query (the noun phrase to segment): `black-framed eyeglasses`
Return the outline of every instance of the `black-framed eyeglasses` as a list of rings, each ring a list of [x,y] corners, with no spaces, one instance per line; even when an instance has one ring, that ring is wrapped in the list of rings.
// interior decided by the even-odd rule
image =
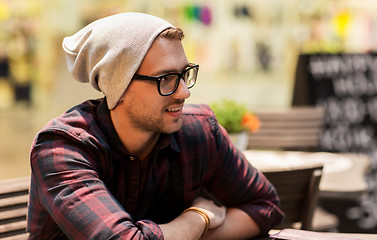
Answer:
[[[174,93],[177,89],[180,83],[180,80],[183,79],[188,89],[192,88],[195,84],[196,83],[199,66],[200,65],[193,64],[191,63],[189,67],[185,69],[182,73],[169,73],[158,76],[151,76],[135,74],[132,79],[135,80],[143,80],[156,81],[157,83],[157,88],[160,95],[164,96],[168,96]]]

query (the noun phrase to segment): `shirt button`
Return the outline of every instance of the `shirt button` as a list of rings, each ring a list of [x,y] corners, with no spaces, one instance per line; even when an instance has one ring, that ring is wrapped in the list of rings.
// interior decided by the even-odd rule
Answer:
[[[130,155],[129,160],[134,161],[135,159],[135,157],[131,156]]]
[[[131,188],[133,191],[136,191],[136,186],[137,185],[133,184],[132,183]]]

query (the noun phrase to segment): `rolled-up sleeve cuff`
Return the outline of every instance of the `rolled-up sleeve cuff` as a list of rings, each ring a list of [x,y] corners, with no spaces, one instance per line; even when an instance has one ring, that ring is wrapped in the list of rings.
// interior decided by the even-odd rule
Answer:
[[[149,220],[143,220],[139,221],[135,224],[146,238],[144,239],[147,239],[156,240],[154,239],[163,240],[164,238],[163,233],[160,227],[155,223]],[[147,238],[146,236],[147,236],[149,237]]]

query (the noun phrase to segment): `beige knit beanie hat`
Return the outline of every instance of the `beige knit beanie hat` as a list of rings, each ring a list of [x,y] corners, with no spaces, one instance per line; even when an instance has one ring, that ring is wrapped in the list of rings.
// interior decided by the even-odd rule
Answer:
[[[107,99],[108,108],[113,109],[128,86],[133,76],[137,70],[156,37],[163,31],[168,28],[173,28],[174,26],[164,20],[154,16],[142,13],[138,13],[128,12],[114,15],[97,20],[82,29],[72,36],[64,38],[63,43],[63,48],[66,54],[68,68],[75,79],[81,82],[90,82],[93,87],[104,94]]]

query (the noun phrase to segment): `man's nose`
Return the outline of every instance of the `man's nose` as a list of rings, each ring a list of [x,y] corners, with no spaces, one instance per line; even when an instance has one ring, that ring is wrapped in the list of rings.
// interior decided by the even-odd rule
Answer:
[[[176,92],[173,93],[173,98],[180,99],[188,99],[186,98],[190,97],[191,93],[187,86],[187,85],[184,80],[184,79],[181,78],[177,89]]]

